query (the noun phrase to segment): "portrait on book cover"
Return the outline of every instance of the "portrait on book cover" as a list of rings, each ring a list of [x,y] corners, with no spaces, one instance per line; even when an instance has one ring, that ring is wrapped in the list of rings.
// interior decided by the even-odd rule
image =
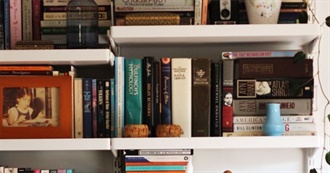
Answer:
[[[72,138],[72,119],[73,115],[72,100],[73,102],[72,93],[72,76],[30,76],[18,75],[16,76],[0,76],[0,116],[2,123],[0,127],[0,138]]]
[[[3,88],[3,95],[2,97],[4,101],[3,106],[3,117],[2,122],[4,127],[54,127],[58,126],[59,110],[59,88],[55,87],[42,87],[38,88],[28,87],[9,87],[7,88]]]

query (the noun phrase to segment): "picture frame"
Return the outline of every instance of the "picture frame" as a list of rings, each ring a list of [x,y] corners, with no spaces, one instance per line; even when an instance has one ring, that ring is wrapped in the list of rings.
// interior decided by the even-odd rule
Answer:
[[[0,116],[2,123],[0,126],[0,139],[6,139],[57,138],[72,138],[73,119],[72,96],[72,76],[0,76]]]

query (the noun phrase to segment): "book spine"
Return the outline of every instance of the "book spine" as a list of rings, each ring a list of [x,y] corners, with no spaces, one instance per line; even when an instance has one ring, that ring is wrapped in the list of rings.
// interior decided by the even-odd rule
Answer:
[[[23,41],[24,40],[33,40],[32,25],[32,0],[22,0],[22,27],[24,28],[22,34]]]
[[[255,58],[235,59],[235,79],[268,78],[299,78],[297,77],[306,78],[313,78],[313,63],[312,59],[306,59],[298,63],[294,63],[293,58]]]
[[[290,98],[313,98],[314,78],[285,78],[279,79],[273,78],[266,80],[235,80],[236,82],[234,98],[236,99],[245,98],[268,99],[273,99],[277,98],[281,99]]]
[[[125,108],[124,94],[125,78],[125,70],[124,72],[125,58],[123,57],[115,57],[115,129],[116,137],[120,138],[123,137],[124,131],[124,122],[125,116],[124,112]]]
[[[315,132],[316,130],[316,124],[314,123],[284,123],[284,130],[287,131],[308,131]],[[262,131],[263,129],[263,124],[259,123],[260,124],[252,124],[247,123],[243,124],[234,124],[234,132],[254,131]]]
[[[207,25],[208,23],[208,7],[209,1],[207,0],[202,0],[202,8],[201,23],[203,25]]]
[[[97,97],[98,99],[97,94],[97,79],[92,79],[92,134],[93,138],[97,138],[97,129],[98,121],[97,123],[98,115],[98,106]]]
[[[83,114],[83,137],[86,138],[92,138],[92,83],[90,78],[83,78],[83,107],[84,105]]]
[[[161,98],[160,96],[161,102],[161,124],[172,124],[172,96],[171,77],[171,58],[161,58],[161,82],[160,80],[161,86]]]
[[[5,48],[5,42],[4,44],[5,35],[4,30],[5,24],[4,17],[5,19],[4,14],[4,0],[0,0],[0,9],[2,9],[2,13],[0,13],[0,50],[4,50]]]
[[[114,138],[116,136],[115,133],[115,82],[114,78],[111,78],[110,81],[110,95],[111,93],[110,100],[111,98],[110,103],[110,111],[111,109],[110,118],[110,132],[111,138]]]
[[[141,149],[139,150],[138,151],[138,155],[193,155],[193,150],[191,149],[163,149],[165,150],[161,149],[157,150],[158,149]]]
[[[75,78],[74,81],[74,107],[75,105],[74,114],[74,133],[75,138],[83,138],[83,79],[81,78]]]
[[[233,99],[233,87],[227,86],[228,87],[223,87],[222,91],[223,95],[222,112],[222,131],[225,132],[232,132],[233,130],[233,104],[231,103]]]
[[[280,104],[281,112],[282,115],[300,115],[298,114],[307,115],[311,115],[313,110],[312,109],[312,99],[250,99],[236,100],[236,98],[233,102],[233,109],[234,107],[233,113],[236,115],[261,115],[266,113],[266,107],[267,103],[278,103]]]
[[[9,2],[10,8],[9,10],[10,14],[10,49],[15,49],[16,43],[17,41],[22,40],[22,26],[21,13],[22,15],[21,6],[21,1],[19,0],[10,0]]]
[[[233,118],[233,122],[234,124],[249,123],[264,123],[266,119],[266,116],[254,115],[248,116],[244,116],[234,115]],[[309,123],[314,122],[314,120],[313,116],[309,115],[287,115],[289,116],[282,115],[281,117],[283,122],[286,123]]]
[[[125,162],[125,166],[144,166],[159,165],[187,165],[188,163],[187,161],[181,162],[174,162],[168,161],[170,162]]]
[[[155,129],[154,125],[154,117],[155,111],[154,107],[155,99],[155,95],[154,74],[155,76],[154,69],[154,57],[144,57],[143,60],[143,74],[142,72],[143,78],[143,105],[143,124],[147,124],[149,132],[148,134],[151,138],[153,129]]]
[[[142,124],[142,71],[142,60],[137,58],[127,58],[125,61],[125,124]]]
[[[43,5],[46,6],[66,6],[68,4],[69,0],[43,0]],[[94,0],[97,5],[110,5],[111,0]]]
[[[166,162],[170,161],[174,162],[180,161],[178,162],[188,161],[188,162],[192,160],[192,155],[171,155],[167,156],[161,155],[143,155],[126,155],[125,158],[125,162]]]
[[[204,58],[193,58],[192,61],[192,136],[195,137],[210,136],[210,119],[211,111],[210,113],[211,107],[210,101],[211,89],[211,60]]]
[[[155,137],[156,137],[156,131],[157,125],[161,124],[161,115],[160,113],[161,109],[160,96],[161,98],[160,87],[160,74],[161,76],[160,67],[160,63],[159,61],[155,61],[154,64],[154,80],[153,87],[155,88],[154,91],[154,126],[152,130],[152,136]]]
[[[56,72],[58,71],[0,71],[0,75],[56,75]]]
[[[178,0],[174,1],[164,1],[161,3],[155,3],[151,1],[135,2],[130,3],[126,3],[123,1],[114,1],[115,11],[116,12],[128,12],[149,11],[158,11],[167,12],[172,11],[170,12],[177,11],[194,11],[195,7],[194,8],[195,5],[194,0]]]
[[[65,16],[67,15],[66,12],[43,12],[43,20],[66,20],[67,17]],[[108,12],[100,11],[98,13],[98,19],[101,20],[107,20],[109,19]]]
[[[195,0],[195,3],[194,10],[195,8],[194,13],[195,11],[194,20],[194,24],[197,25],[201,25],[202,9],[202,0]]]
[[[264,136],[263,132],[261,131],[248,131],[246,132],[225,132],[223,133],[223,137],[228,137],[245,136]],[[282,136],[315,136],[316,134],[316,132],[314,131],[286,131],[284,132],[283,132]]]
[[[105,102],[104,97],[105,87],[104,89],[105,84],[105,80],[101,79],[97,79],[97,137],[100,138],[104,138],[105,136]]]
[[[159,165],[161,166],[157,165],[152,165],[148,166],[126,166],[125,169],[127,171],[143,171],[162,170],[166,171],[173,170],[186,170],[186,166],[182,165]]]
[[[8,50],[9,48],[10,50],[10,9],[9,11],[10,7],[9,0],[4,0],[4,49]]]
[[[59,27],[64,27],[62,28],[66,27],[66,20],[41,20],[40,23],[40,27],[43,28],[52,27],[50,28]],[[40,32],[40,29],[39,30]]]
[[[226,51],[221,53],[222,57],[223,60],[228,59],[247,58],[276,58],[274,57],[282,58],[284,57],[291,58],[299,51]]]
[[[210,131],[211,136],[221,136],[222,134],[222,117],[221,107],[222,103],[220,98],[222,90],[222,76],[221,63],[219,62],[214,62],[212,63],[211,76],[211,133]]]
[[[231,86],[231,88],[234,84],[234,61],[232,60],[224,60],[222,61],[223,67],[222,69],[223,73],[223,86]]]
[[[180,126],[183,132],[180,137],[191,137],[192,135],[191,119],[192,109],[192,105],[191,101],[192,93],[191,89],[192,87],[192,82],[191,78],[192,66],[191,58],[174,58],[170,61],[172,61],[171,67],[172,99],[172,123]]]
[[[1,66],[0,67],[0,71],[18,71],[16,70],[23,71],[52,71],[53,69],[53,67],[51,66],[11,66],[3,65]]]
[[[33,26],[32,24],[33,30],[33,40],[41,40],[41,31],[40,27],[41,28],[40,24],[41,18],[41,1],[39,0],[33,0],[32,3],[32,22]]]
[[[148,171],[126,171],[126,173],[164,173],[164,171],[156,171],[153,170],[152,172]],[[186,170],[180,170],[182,171],[178,170],[173,170],[169,171],[165,171],[167,173],[186,173]]]
[[[111,118],[111,88],[110,79],[108,79],[104,81],[104,104],[105,122],[105,137],[110,138],[111,136],[111,128],[110,130],[111,124],[110,122]]]

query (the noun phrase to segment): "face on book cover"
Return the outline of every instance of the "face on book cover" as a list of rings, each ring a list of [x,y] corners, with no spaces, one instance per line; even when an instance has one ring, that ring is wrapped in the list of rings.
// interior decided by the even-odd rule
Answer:
[[[232,93],[228,92],[226,93],[225,93],[224,97],[223,101],[224,99],[224,106],[232,106],[233,100],[233,98]]]

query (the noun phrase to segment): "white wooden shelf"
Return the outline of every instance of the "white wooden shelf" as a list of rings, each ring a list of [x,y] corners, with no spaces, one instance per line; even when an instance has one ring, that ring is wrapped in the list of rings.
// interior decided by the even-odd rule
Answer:
[[[29,64],[38,64],[61,65],[91,65],[108,64],[113,62],[113,55],[110,49],[49,49],[45,50],[0,50],[0,65],[8,65],[12,64],[16,65],[18,64],[22,65]]]
[[[84,139],[1,139],[0,142],[0,151],[44,151],[65,150],[110,150],[110,139],[108,138],[94,138],[86,139],[88,138]]]
[[[320,35],[320,26],[317,24],[268,24],[264,25],[200,25],[158,26],[111,26],[110,36],[113,46],[127,45],[132,44],[194,44],[217,43],[285,43],[303,46],[311,42]]]

